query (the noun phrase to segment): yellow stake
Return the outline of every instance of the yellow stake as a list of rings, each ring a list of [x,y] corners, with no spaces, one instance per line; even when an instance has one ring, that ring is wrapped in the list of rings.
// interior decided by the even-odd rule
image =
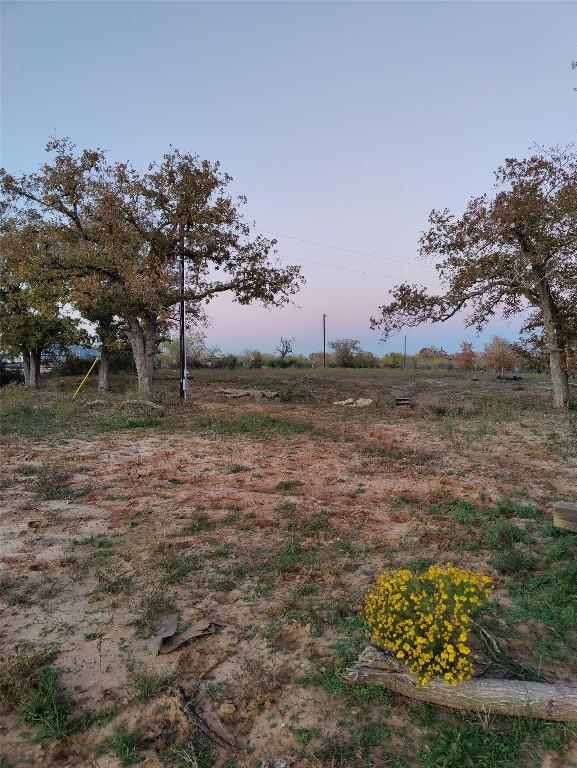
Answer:
[[[74,400],[76,396],[82,388],[84,384],[88,378],[94,367],[100,358],[99,356],[94,359],[94,360],[87,373],[73,395],[72,400]]]

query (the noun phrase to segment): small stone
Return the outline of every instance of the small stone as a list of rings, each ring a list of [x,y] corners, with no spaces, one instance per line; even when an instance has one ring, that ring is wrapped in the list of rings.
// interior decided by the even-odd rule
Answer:
[[[232,716],[236,711],[236,706],[231,702],[223,702],[219,708],[219,713],[223,716]]]

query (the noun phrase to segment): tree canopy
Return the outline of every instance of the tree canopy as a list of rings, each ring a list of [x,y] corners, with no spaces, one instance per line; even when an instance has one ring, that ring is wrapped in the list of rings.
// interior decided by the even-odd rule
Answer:
[[[443,292],[436,294],[423,287],[405,282],[392,290],[392,300],[380,307],[378,316],[371,320],[372,327],[381,329],[385,338],[407,326],[415,326],[425,322],[445,322],[463,310],[468,310],[467,324],[479,330],[498,312],[507,317],[530,311],[530,323],[542,330],[548,350],[555,406],[564,407],[568,402],[567,358],[575,344],[577,324],[577,157],[573,147],[542,149],[527,159],[508,159],[496,172],[496,188],[494,194],[471,198],[460,217],[447,210],[433,210],[429,217],[430,228],[421,236],[420,256],[434,261]]]
[[[50,141],[46,148],[53,158],[37,172],[16,177],[2,170],[0,174],[0,188],[22,220],[41,218],[55,245],[47,255],[44,270],[68,284],[74,301],[86,313],[97,308],[92,317],[118,318],[132,345],[141,391],[151,395],[153,360],[159,338],[171,321],[174,306],[180,300],[178,259],[183,257],[186,264],[185,298],[189,315],[202,321],[205,305],[218,294],[229,291],[241,305],[257,300],[267,305],[280,305],[299,289],[302,279],[299,266],[281,267],[273,261],[276,241],[256,235],[241,213],[245,198],[234,199],[227,190],[232,178],[221,171],[220,166],[173,148],[143,173],[126,162],[109,163],[104,152],[95,148],[79,152],[68,139]]]

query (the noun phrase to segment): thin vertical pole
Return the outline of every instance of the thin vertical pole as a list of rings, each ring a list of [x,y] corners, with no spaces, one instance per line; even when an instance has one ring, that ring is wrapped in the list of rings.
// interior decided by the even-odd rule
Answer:
[[[326,368],[326,314],[323,313],[323,367]]]
[[[406,366],[406,334],[404,337],[404,356],[403,367],[405,370]]]
[[[180,369],[180,400],[184,401],[186,397],[186,360],[185,337],[185,303],[184,299],[185,279],[184,244],[184,237],[181,237],[180,242],[179,276],[180,288],[179,323],[179,347]]]

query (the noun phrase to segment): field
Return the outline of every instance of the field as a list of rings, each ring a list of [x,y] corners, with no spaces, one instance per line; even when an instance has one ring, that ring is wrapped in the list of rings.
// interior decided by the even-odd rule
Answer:
[[[51,380],[35,398],[16,386],[2,390],[0,633],[0,766],[196,766],[294,768],[447,768],[519,766],[577,767],[577,740],[573,726],[451,712],[365,685],[348,686],[337,673],[355,659],[367,640],[358,609],[367,590],[382,569],[450,562],[491,575],[495,600],[477,621],[499,640],[514,675],[516,659],[547,680],[577,684],[577,536],[552,528],[552,502],[577,499],[577,413],[554,413],[541,377],[517,382],[429,372],[264,369],[195,372],[188,402],[178,404],[175,380],[160,380],[156,407],[136,399],[129,380],[115,382],[118,392],[102,398],[89,388],[72,404],[76,378]],[[215,630],[165,655],[153,656],[146,643],[160,615],[177,612],[179,632],[206,616]],[[196,695],[220,718],[224,731],[207,715],[221,739],[194,724],[185,704]],[[278,400],[229,399],[215,391],[224,385],[279,391]],[[367,408],[348,408],[332,404],[349,396],[374,399]],[[413,407],[394,407],[394,396],[409,396]],[[229,736],[238,748],[224,745]]]

